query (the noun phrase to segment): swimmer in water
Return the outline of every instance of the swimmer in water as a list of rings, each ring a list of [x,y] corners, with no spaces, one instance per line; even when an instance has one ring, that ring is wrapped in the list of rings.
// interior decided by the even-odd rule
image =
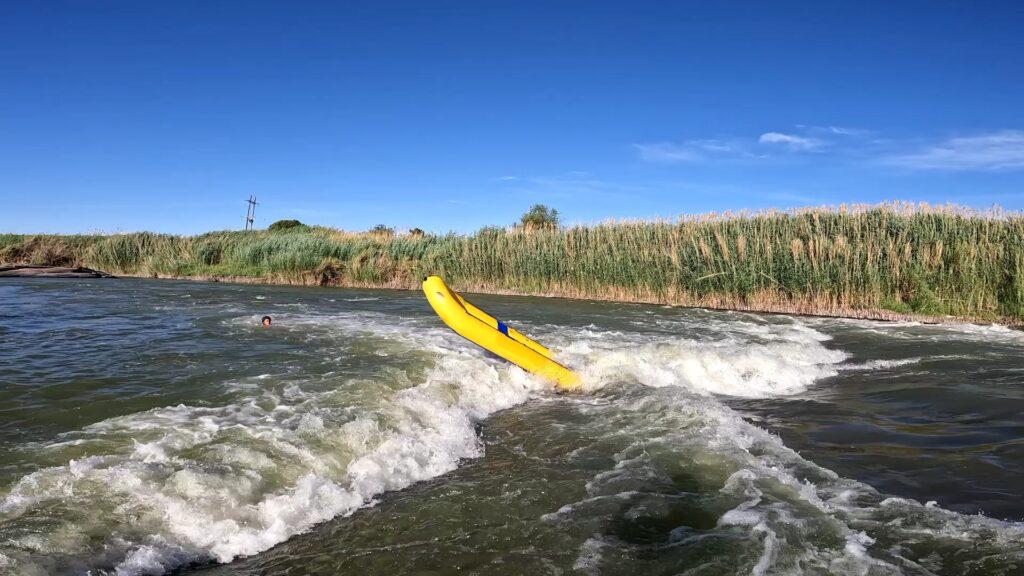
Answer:
[[[263,327],[270,327],[272,324],[272,318],[269,316],[263,316],[261,320],[261,323]]]

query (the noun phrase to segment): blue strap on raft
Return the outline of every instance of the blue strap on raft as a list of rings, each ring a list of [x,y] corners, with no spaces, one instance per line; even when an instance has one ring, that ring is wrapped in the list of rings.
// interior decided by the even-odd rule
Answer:
[[[505,323],[499,320],[497,322],[497,329],[503,334],[507,336],[509,336],[508,332],[509,328]]]

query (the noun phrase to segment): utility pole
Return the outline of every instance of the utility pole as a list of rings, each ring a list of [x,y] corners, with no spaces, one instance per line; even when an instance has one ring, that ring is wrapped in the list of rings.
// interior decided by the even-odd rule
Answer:
[[[251,195],[247,201],[247,212],[245,224],[245,230],[250,230],[254,228],[255,207],[258,204],[255,199],[255,195]]]

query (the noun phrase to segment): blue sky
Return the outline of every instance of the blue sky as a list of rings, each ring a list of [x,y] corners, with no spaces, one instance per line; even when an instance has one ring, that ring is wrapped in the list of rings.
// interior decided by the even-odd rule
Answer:
[[[283,217],[355,230],[382,223],[400,228],[470,231],[486,224],[509,224],[534,202],[549,203],[570,222],[677,215],[692,212],[904,200],[1024,209],[1024,4],[1018,2],[513,2],[161,2],[7,2],[0,4],[0,232],[154,231],[188,233],[241,227],[248,194],[258,196],[258,226]]]

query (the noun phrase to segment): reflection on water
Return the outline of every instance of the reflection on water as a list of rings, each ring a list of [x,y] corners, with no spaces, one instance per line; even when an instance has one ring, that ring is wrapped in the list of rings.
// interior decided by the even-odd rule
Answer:
[[[213,574],[459,573],[762,574],[794,572],[868,574],[1013,574],[1024,570],[1024,512],[1018,483],[1024,469],[1024,336],[999,327],[930,326],[768,316],[575,301],[479,296],[479,303],[560,351],[560,359],[584,373],[586,393],[559,397],[545,384],[481,352],[444,329],[417,293],[120,280],[77,282],[37,280],[0,282],[0,574],[152,574],[182,568]],[[263,314],[274,316],[274,328],[258,327]]]

